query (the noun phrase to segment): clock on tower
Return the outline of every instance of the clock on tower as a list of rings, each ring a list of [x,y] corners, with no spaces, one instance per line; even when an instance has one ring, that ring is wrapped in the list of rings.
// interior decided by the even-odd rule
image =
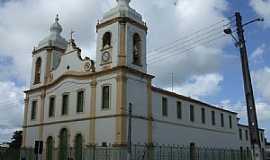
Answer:
[[[98,36],[97,41],[97,51],[96,55],[97,59],[97,71],[104,70],[120,66],[125,66],[146,73],[146,43],[147,27],[145,23],[142,19],[142,16],[129,6],[130,0],[117,0],[118,5],[106,13],[97,25],[97,32]]]

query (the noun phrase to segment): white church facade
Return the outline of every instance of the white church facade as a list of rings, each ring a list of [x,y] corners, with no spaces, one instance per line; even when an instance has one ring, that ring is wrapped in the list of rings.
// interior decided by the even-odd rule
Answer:
[[[117,6],[106,13],[96,26],[97,31],[96,60],[87,57],[82,58],[80,49],[76,44],[74,39],[66,40],[61,36],[62,28],[57,17],[50,29],[50,33],[33,51],[32,75],[30,89],[26,91],[24,119],[23,126],[23,148],[33,148],[36,140],[44,141],[44,150],[48,150],[48,147],[57,148],[64,146],[72,147],[77,146],[111,144],[115,146],[126,146],[128,139],[128,106],[132,104],[132,143],[148,144],[185,145],[194,144],[205,147],[239,149],[242,144],[246,148],[251,146],[239,140],[239,127],[237,113],[227,110],[187,97],[152,86],[154,76],[147,73],[147,55],[146,50],[147,28],[146,23],[142,20],[142,16],[129,6],[129,0],[117,0]]]

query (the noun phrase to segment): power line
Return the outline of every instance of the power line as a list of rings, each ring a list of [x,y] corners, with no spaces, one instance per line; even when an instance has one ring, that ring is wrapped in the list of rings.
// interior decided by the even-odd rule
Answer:
[[[157,54],[151,57],[154,57],[154,58],[150,58],[151,59],[155,59],[155,58],[156,57],[160,57],[160,55],[164,55],[164,53],[168,52],[172,52],[180,50],[184,48],[186,48],[195,44],[201,41],[202,40],[210,38],[215,36],[220,35],[221,32],[219,30],[218,32],[214,32],[204,37],[198,37],[198,38],[191,40],[193,41],[187,40],[189,41],[186,41],[190,43],[184,43],[183,45],[175,46],[168,48],[162,52],[160,52]]]
[[[148,52],[148,55],[150,55],[154,53],[154,52],[158,52],[159,50],[163,50],[163,49],[168,47],[166,46],[171,46],[176,44],[177,43],[182,42],[183,40],[187,41],[185,40],[190,39],[192,38],[190,37],[195,37],[193,38],[192,39],[199,37],[197,36],[201,36],[211,33],[212,31],[216,31],[216,30],[224,28],[226,26],[232,25],[230,24],[233,22],[229,21],[229,23],[217,26],[219,24],[225,22],[225,20],[220,20],[222,21],[218,21],[218,22],[203,28],[190,34],[187,36],[182,37],[178,39],[163,46],[156,49],[154,49]]]
[[[173,45],[171,45],[167,47],[160,50],[158,50],[155,52],[152,53],[158,53],[156,54],[152,54],[147,56],[149,57],[153,57],[159,55],[163,52],[176,48],[177,48],[188,45],[189,44],[193,44],[193,41],[198,39],[198,37],[204,37],[202,36],[195,36],[197,37],[189,38],[187,39],[180,44],[177,44],[177,43]],[[211,35],[220,33],[220,31],[216,32],[213,32],[205,36],[209,36]]]
[[[203,41],[201,40],[206,40],[217,35],[219,35],[219,33],[224,33],[221,30],[219,31],[213,32],[205,36],[200,36],[198,37],[197,35],[196,39],[194,38],[186,40],[186,43],[183,43],[182,45],[167,47],[165,51],[165,49],[161,50],[164,52],[161,52],[152,56],[153,57],[150,61],[154,59],[163,57],[165,56],[164,54],[168,52],[173,52],[178,51],[178,52],[184,49],[189,47],[190,46],[194,46],[194,44],[198,44],[196,43]],[[184,44],[186,45],[183,45]]]
[[[207,44],[211,42],[222,38],[223,37],[225,37],[225,35],[220,36],[216,37],[215,37],[207,41],[203,41],[209,39],[209,37],[205,39],[203,39],[197,42],[201,42],[202,43],[197,43],[197,45],[195,45],[191,47],[186,49],[184,48],[179,51],[175,52],[170,52],[170,54],[166,54],[155,59],[152,59],[148,64],[148,65],[150,64],[151,65],[161,60],[163,61],[168,59],[172,57],[174,55],[179,54],[176,56],[180,55],[185,54],[190,51],[191,51],[195,48],[199,46],[198,44],[200,44],[200,45],[203,44]]]

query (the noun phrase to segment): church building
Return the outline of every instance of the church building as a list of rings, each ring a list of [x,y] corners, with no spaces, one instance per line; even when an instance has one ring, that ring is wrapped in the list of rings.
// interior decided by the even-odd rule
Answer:
[[[56,153],[61,160],[69,148],[77,146],[81,147],[95,145],[99,146],[103,144],[115,146],[126,146],[128,142],[128,107],[132,105],[132,143],[136,143],[153,145],[157,144],[174,145],[186,145],[195,144],[202,147],[240,149],[239,129],[237,113],[215,106],[159,88],[152,86],[152,80],[156,77],[147,73],[147,33],[148,29],[140,14],[130,7],[130,0],[117,0],[117,5],[105,14],[96,26],[97,37],[96,48],[96,57],[81,57],[81,50],[72,37],[67,40],[61,36],[62,29],[58,15],[50,28],[50,32],[48,36],[39,42],[38,46],[32,52],[32,69],[30,89],[26,91],[24,119],[23,126],[23,148],[33,148],[36,141],[44,141],[44,151],[48,152],[56,148],[60,151]]]

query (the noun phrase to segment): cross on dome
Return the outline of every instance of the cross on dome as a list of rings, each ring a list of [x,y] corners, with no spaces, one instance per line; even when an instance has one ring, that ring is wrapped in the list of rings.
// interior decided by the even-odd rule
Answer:
[[[62,31],[62,27],[59,23],[59,16],[57,13],[54,24],[52,24],[51,28],[50,26],[50,31],[54,33],[60,34]]]
[[[129,6],[129,4],[131,0],[116,0],[119,6]]]

